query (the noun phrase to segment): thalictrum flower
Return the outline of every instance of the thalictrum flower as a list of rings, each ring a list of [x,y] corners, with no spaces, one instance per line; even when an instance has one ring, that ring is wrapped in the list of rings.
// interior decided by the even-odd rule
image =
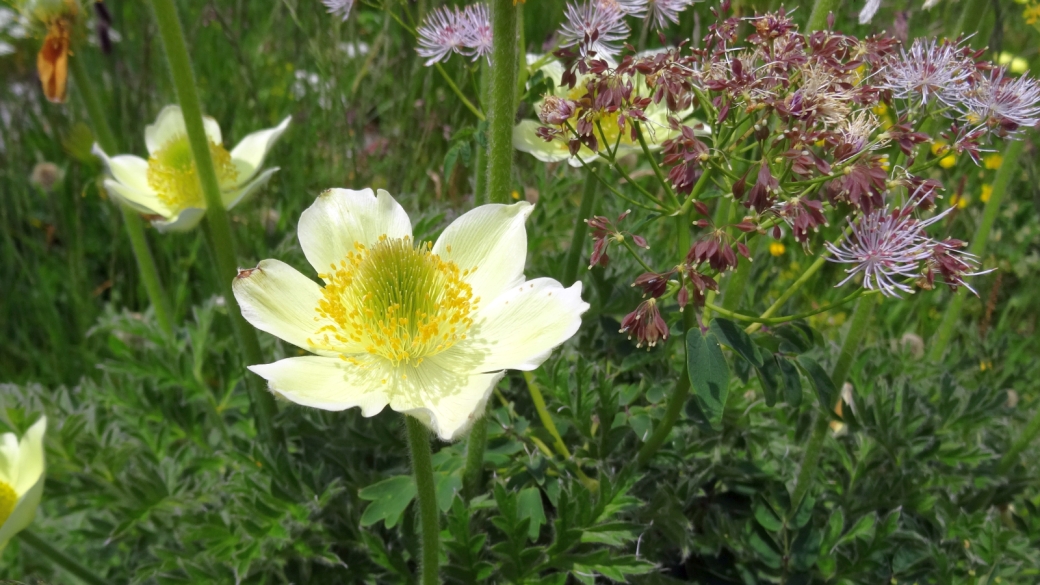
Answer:
[[[599,155],[583,144],[574,157],[571,153],[569,142],[574,136],[571,129],[577,128],[579,114],[577,102],[588,95],[588,83],[590,76],[580,76],[572,89],[562,84],[563,66],[553,59],[539,68],[545,77],[552,80],[554,91],[535,104],[540,120],[521,120],[513,129],[513,145],[516,149],[530,154],[542,162],[558,162],[567,160],[571,166],[578,167],[598,159]],[[620,112],[604,113],[585,112],[586,117],[594,118],[598,123],[595,134],[599,142],[600,149],[617,147],[617,155],[621,156],[635,152],[642,152],[638,140],[633,139],[628,127],[624,130],[618,127]],[[678,135],[681,131],[671,128],[668,122],[670,113],[666,102],[650,102],[643,111],[648,121],[642,124],[644,137],[650,150],[659,150],[664,142]],[[635,75],[633,81],[633,96],[646,96],[651,94],[642,76]],[[546,140],[539,131],[543,124],[555,125],[558,131],[552,140]],[[528,54],[527,59],[529,64],[541,61],[541,56]],[[670,114],[683,119],[692,109]],[[694,121],[689,125],[701,127],[698,122]],[[706,134],[708,130],[701,130],[699,134]]]
[[[578,46],[583,57],[592,50],[600,58],[611,58],[619,54],[622,42],[628,37],[630,30],[624,19],[626,13],[617,2],[594,0],[577,5],[569,2],[565,10],[565,20],[559,32],[563,47]]]
[[[880,88],[890,90],[894,97],[912,102],[917,101],[923,105],[933,98],[949,107],[960,107],[964,101],[969,79],[976,70],[974,63],[965,57],[961,48],[946,41],[916,39],[909,50],[902,49],[900,55],[889,59],[880,73],[876,85]]]
[[[831,253],[830,261],[854,265],[844,271],[850,275],[835,286],[840,286],[862,273],[864,288],[879,291],[887,296],[899,297],[899,292],[912,293],[913,289],[904,280],[920,275],[922,262],[933,256],[933,249],[936,243],[926,235],[924,228],[941,220],[953,207],[926,220],[918,220],[911,214],[914,204],[891,211],[887,207],[866,213],[853,225],[851,235],[837,246],[828,242],[824,245]]]
[[[354,0],[322,0],[322,2],[327,9],[328,13],[335,17],[340,17],[344,22],[348,19],[354,4]]]
[[[966,117],[972,122],[977,122],[995,129],[999,135],[1005,135],[1016,131],[1021,128],[1034,127],[1040,119],[1040,85],[1036,80],[1026,76],[1017,77],[1009,76],[1004,68],[998,68],[993,70],[968,92],[967,106],[968,112]]]
[[[167,106],[160,112],[154,124],[145,127],[145,142],[150,155],[147,160],[131,155],[121,155],[110,157],[95,144],[94,153],[104,161],[111,175],[103,184],[111,195],[137,211],[152,217],[154,226],[161,231],[186,231],[196,226],[205,213],[206,204],[198,176],[181,109],[177,106]],[[216,121],[204,116],[204,126],[220,187],[224,206],[229,209],[242,202],[266,183],[278,168],[260,170],[267,153],[289,124],[291,116],[286,118],[276,127],[259,131],[246,136],[229,152],[223,147],[221,131]]]
[[[20,442],[13,433],[6,433],[0,436],[0,553],[17,533],[29,526],[35,517],[42,494],[45,476],[43,437],[46,429],[46,417],[42,417],[25,433]]]
[[[301,217],[298,233],[303,252],[325,286],[320,286],[279,260],[264,260],[254,269],[241,271],[232,286],[245,318],[256,327],[315,354],[249,368],[267,380],[272,391],[298,404],[329,410],[360,407],[364,416],[373,416],[389,405],[392,409],[418,418],[445,441],[459,437],[482,412],[486,400],[506,369],[533,370],[548,358],[552,349],[573,336],[588,305],[580,299],[581,283],[566,288],[549,277],[526,281],[523,273],[528,243],[524,223],[534,207],[527,203],[481,206],[457,218],[432,245],[412,240],[410,219],[401,206],[386,191],[332,189],[323,193]]]
[[[417,31],[419,38],[417,52],[421,57],[427,58],[425,65],[430,66],[437,62],[446,61],[452,53],[471,56],[475,59],[485,55],[490,56],[493,39],[489,13],[486,4],[478,3],[460,10],[456,7],[442,6],[432,11],[425,19]]]

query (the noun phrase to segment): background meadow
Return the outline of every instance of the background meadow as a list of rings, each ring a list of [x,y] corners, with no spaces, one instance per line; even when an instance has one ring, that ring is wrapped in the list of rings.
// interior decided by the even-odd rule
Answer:
[[[442,579],[452,583],[1036,583],[1040,578],[1040,469],[1035,442],[1004,473],[998,462],[1040,414],[1040,294],[1040,167],[1030,130],[981,264],[995,270],[972,281],[980,297],[969,297],[949,349],[937,363],[924,357],[952,295],[946,290],[880,301],[849,377],[854,396],[841,432],[829,435],[814,490],[794,511],[787,493],[813,422],[812,387],[801,405],[765,406],[759,381],[735,364],[721,430],[709,428],[688,412],[652,464],[636,472],[627,466],[663,413],[665,396],[683,362],[681,335],[647,352],[619,333],[620,321],[640,300],[630,283],[639,266],[619,253],[608,268],[582,269],[587,311],[580,332],[532,375],[572,457],[560,456],[518,371],[507,375],[490,401],[486,485],[472,501],[459,497],[467,443],[433,445],[443,545]],[[282,403],[276,422],[288,438],[289,452],[273,451],[258,440],[243,385],[244,370],[219,291],[218,276],[202,233],[148,234],[178,324],[174,338],[163,336],[149,307],[117,209],[99,185],[104,169],[90,151],[95,137],[74,83],[64,106],[44,101],[34,71],[39,39],[16,38],[3,24],[0,37],[10,48],[0,62],[0,430],[21,433],[42,413],[48,415],[46,489],[32,532],[113,583],[414,583],[418,541],[403,424],[389,409],[368,420],[355,410],[327,412]],[[276,257],[313,276],[296,241],[296,222],[320,191],[331,187],[387,189],[410,212],[418,239],[433,239],[452,219],[474,206],[475,172],[483,129],[436,72],[415,54],[415,38],[386,12],[360,2],[346,22],[330,16],[319,1],[178,1],[205,112],[219,122],[228,145],[291,114],[293,123],[266,160],[280,170],[255,199],[231,211],[240,267]],[[144,153],[142,127],[175,98],[151,11],[140,2],[106,0],[115,42],[109,55],[90,45],[77,56],[87,62],[123,152]],[[529,221],[528,276],[560,277],[585,182],[581,171],[516,153],[513,197],[537,203]],[[941,0],[928,11],[918,1],[886,1],[870,24],[858,24],[859,2],[841,2],[834,28],[858,36],[887,29],[906,39],[945,34],[967,3]],[[930,171],[949,188],[939,207],[958,206],[941,225],[941,233],[969,240],[1001,164],[996,151],[976,166],[965,155]],[[1020,61],[1040,72],[1040,31],[1028,22],[1029,4],[988,1],[969,42],[995,60]],[[791,239],[757,248],[745,313],[760,314],[813,261]],[[0,577],[27,583],[71,583],[74,578],[16,537],[0,555]],[[806,351],[828,367],[835,362],[851,304],[807,319]],[[527,52],[543,53],[564,16],[562,2],[527,0],[523,24]],[[829,264],[784,307],[786,315],[841,299],[841,266]],[[684,12],[668,39],[701,38],[714,17],[703,2]],[[443,66],[467,96],[478,95],[476,69],[458,57]],[[412,24],[440,1],[391,2],[396,15]],[[297,356],[298,349],[261,333],[266,358]],[[616,218],[628,205],[602,193],[595,214]],[[777,8],[776,2],[733,2],[736,15]],[[537,89],[522,98],[519,117],[532,118]],[[653,172],[633,161],[633,177]]]

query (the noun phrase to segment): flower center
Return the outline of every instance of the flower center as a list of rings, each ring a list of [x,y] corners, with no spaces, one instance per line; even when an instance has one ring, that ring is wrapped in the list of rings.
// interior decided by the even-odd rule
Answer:
[[[3,481],[0,481],[0,527],[4,524],[13,511],[17,503],[18,497],[12,486]]]
[[[200,181],[197,175],[190,144],[186,135],[180,135],[170,140],[150,157],[148,163],[147,178],[149,186],[156,191],[161,202],[175,215],[188,207],[202,208],[206,207]],[[208,142],[220,186],[222,190],[235,184],[238,173],[231,159],[230,153],[221,145],[213,142]]]
[[[465,339],[479,298],[474,298],[471,287],[463,280],[476,267],[462,271],[454,262],[444,260],[431,252],[432,244],[414,245],[410,237],[392,239],[384,235],[370,248],[355,242],[355,251],[349,253],[327,274],[318,275],[327,282],[316,310],[321,318],[326,318],[336,323],[319,329],[317,333],[327,345],[359,343],[365,352],[384,357],[395,366],[405,363],[416,366],[426,357],[434,355]],[[343,356],[348,361],[355,362],[354,358]]]

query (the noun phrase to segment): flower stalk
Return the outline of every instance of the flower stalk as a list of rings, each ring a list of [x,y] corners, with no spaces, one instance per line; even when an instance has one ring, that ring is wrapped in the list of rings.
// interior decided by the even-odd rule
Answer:
[[[676,388],[670,397],[665,413],[659,425],[639,450],[636,460],[637,467],[643,467],[648,463],[667,438],[680,416],[689,394],[691,384],[689,376],[688,359],[684,358],[684,367],[676,384]],[[694,309],[683,311],[683,340],[689,329],[696,326],[696,318]]]
[[[167,335],[173,335],[173,312],[162,285],[153,255],[147,241],[144,230],[144,223],[138,214],[124,205],[118,204],[142,281],[161,329]],[[86,106],[98,142],[106,152],[118,152],[118,147],[114,134],[109,125],[100,100],[84,64],[82,55],[76,55],[70,61],[74,81]]]
[[[865,334],[876,303],[877,295],[868,295],[860,299],[853,313],[849,330],[843,343],[839,357],[831,376],[834,387],[839,390],[836,400],[840,400],[840,391],[847,378],[860,344]],[[830,423],[829,412],[833,410],[834,404],[821,404],[814,423],[812,434],[804,452],[802,464],[797,477],[792,497],[792,510],[796,510],[810,487],[817,468]]]
[[[237,264],[229,219],[223,204],[218,180],[203,125],[201,107],[180,19],[173,0],[152,0],[151,4],[160,30],[163,45],[180,106],[183,112],[186,129],[207,208],[206,227],[209,231],[217,264],[221,289],[235,333],[247,364],[261,364],[263,357],[256,334],[243,318],[232,291],[231,279],[237,272]],[[247,377],[246,382],[254,417],[261,436],[269,440],[281,442],[272,421],[278,409],[272,396]]]
[[[1002,207],[1002,203],[1009,189],[1011,180],[1018,169],[1017,162],[1024,148],[1025,140],[1013,140],[1007,147],[1003,155],[1003,161],[994,180],[992,193],[984,208],[983,216],[971,241],[969,252],[981,258],[987,243],[990,232]],[[959,319],[964,302],[969,292],[965,287],[961,287],[953,296],[948,305],[932,342],[928,357],[933,362],[941,359],[947,348]]]
[[[816,0],[808,20],[806,30],[809,33],[826,28],[828,16],[835,10],[839,4],[838,0]]]
[[[507,203],[511,190],[513,155],[512,138],[515,113],[517,74],[517,44],[518,14],[512,0],[494,0],[491,4],[491,15],[493,34],[492,65],[489,69],[490,77],[488,101],[488,175],[487,186],[488,200],[492,203]]]
[[[25,543],[57,565],[83,582],[89,585],[106,585],[110,582],[103,579],[71,557],[53,546],[29,530],[22,530],[17,536]]]
[[[421,535],[420,584],[425,585],[437,585],[439,581],[439,512],[437,506],[429,432],[420,421],[411,416],[405,415],[408,438],[412,461],[413,472],[416,483]]]
[[[592,173],[587,172],[579,210],[576,216],[570,247],[567,254],[561,281],[566,287],[576,282],[588,227],[585,220],[592,216],[596,197],[596,187],[599,180]]]

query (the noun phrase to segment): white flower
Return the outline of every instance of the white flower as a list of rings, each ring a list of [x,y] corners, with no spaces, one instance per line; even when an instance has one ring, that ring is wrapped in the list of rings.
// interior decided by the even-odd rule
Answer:
[[[339,17],[342,21],[346,21],[348,19],[354,4],[354,0],[322,0],[322,2],[327,9],[327,12],[334,17]]]
[[[571,157],[568,141],[574,136],[569,130],[550,141],[544,140],[538,133],[538,128],[543,125],[540,120],[522,120],[514,127],[512,141],[515,149],[529,153],[541,162],[558,162],[567,160],[571,166],[580,168],[583,160],[586,164],[599,158],[597,153],[582,144],[576,156]],[[665,141],[678,135],[679,131],[672,130],[668,123],[669,112],[664,101],[651,104],[644,109],[649,122],[642,123],[644,137],[651,151],[657,151]],[[607,141],[612,151],[616,142],[619,156],[642,151],[639,141],[632,139],[627,127],[618,140],[618,113],[600,117],[600,126],[605,136],[605,140],[597,133],[600,149],[605,148]],[[546,77],[552,80],[554,89],[550,97],[568,100],[579,100],[587,94],[587,82],[590,76],[580,76],[573,89],[562,85],[563,67],[557,60],[551,60],[538,69]],[[646,96],[651,94],[646,85],[642,75],[635,75],[633,95]],[[541,55],[528,54],[526,58],[529,65],[542,61]],[[691,108],[673,115],[682,120],[692,112]],[[545,97],[534,104],[536,111],[541,111],[546,103]],[[570,119],[571,128],[576,127],[577,117],[576,112]],[[697,133],[708,134],[707,126],[703,126],[704,130]],[[649,55],[653,52],[644,52],[636,56]]]
[[[0,552],[4,549],[7,543],[19,532],[29,526],[34,519],[42,496],[45,474],[43,438],[46,428],[46,417],[41,417],[26,433],[20,442],[13,433],[6,433],[0,436]]]
[[[196,226],[205,213],[206,203],[196,171],[181,108],[171,105],[161,110],[154,124],[145,127],[145,142],[150,156],[148,160],[132,155],[121,155],[110,157],[95,144],[93,152],[104,161],[111,175],[103,182],[109,194],[140,213],[158,217],[151,222],[161,231],[186,231]],[[278,168],[267,169],[258,174],[268,151],[289,124],[291,116],[284,119],[277,127],[259,131],[246,136],[229,152],[224,148],[220,126],[212,118],[204,117],[203,121],[220,187],[224,206],[229,209],[242,202],[266,183]]]
[[[324,283],[322,287],[279,260],[264,260],[254,269],[241,271],[232,286],[245,318],[254,326],[315,354],[249,368],[267,380],[272,391],[298,404],[329,410],[360,407],[364,416],[373,416],[387,407],[420,419],[443,440],[457,439],[482,412],[487,399],[506,369],[534,370],[548,357],[552,349],[573,336],[580,324],[580,316],[589,306],[580,299],[581,283],[565,288],[549,277],[526,281],[523,273],[528,243],[524,223],[533,209],[529,203],[482,206],[463,215],[446,228],[435,244],[413,242],[410,221],[402,207],[386,191],[332,189],[323,193],[301,217],[298,234],[305,255]]]

